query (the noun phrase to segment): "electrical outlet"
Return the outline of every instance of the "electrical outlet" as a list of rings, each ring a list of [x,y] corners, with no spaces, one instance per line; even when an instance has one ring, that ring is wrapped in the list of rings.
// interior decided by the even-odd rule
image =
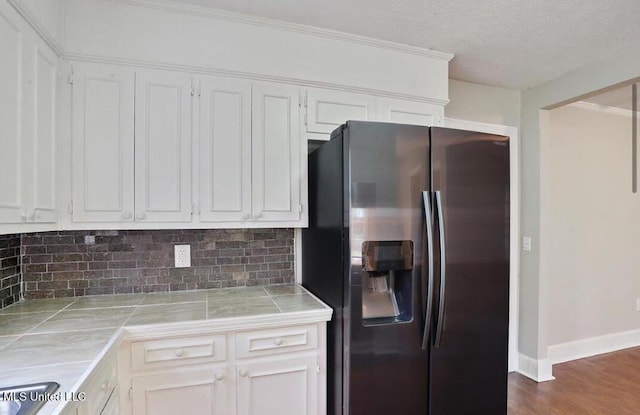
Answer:
[[[522,242],[522,247],[523,251],[530,252],[532,249],[532,242],[531,237],[528,237],[524,236]]]
[[[640,298],[639,298],[637,299],[636,300],[636,311],[640,312]]]
[[[191,267],[190,252],[190,245],[175,245],[174,249],[175,263],[175,268]]]

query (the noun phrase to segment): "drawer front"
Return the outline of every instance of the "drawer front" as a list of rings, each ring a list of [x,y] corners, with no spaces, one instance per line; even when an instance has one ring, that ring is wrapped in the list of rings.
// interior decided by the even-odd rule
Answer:
[[[215,335],[213,336],[202,336],[186,338],[179,338],[132,343],[131,347],[132,357],[132,368],[134,371],[147,370],[155,368],[168,367],[192,363],[222,361],[226,359],[226,335]]]
[[[243,358],[296,351],[317,348],[318,341],[317,336],[317,325],[307,325],[305,326],[299,326],[256,331],[242,332],[236,334],[236,353],[238,358]]]

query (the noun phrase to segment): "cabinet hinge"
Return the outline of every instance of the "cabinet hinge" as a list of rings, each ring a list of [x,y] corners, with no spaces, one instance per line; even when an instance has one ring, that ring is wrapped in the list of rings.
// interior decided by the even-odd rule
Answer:
[[[73,67],[71,67],[69,77],[69,83],[70,85],[74,85],[74,72]]]
[[[320,365],[318,361],[316,364],[316,373],[319,374],[320,374]]]
[[[303,105],[304,119],[304,123],[305,127],[308,126],[308,110],[307,97],[307,93],[305,92],[303,96]]]
[[[73,212],[73,202],[69,202],[68,207],[68,211],[71,215]]]
[[[132,401],[133,397],[133,389],[130,387],[128,391],[129,400]]]

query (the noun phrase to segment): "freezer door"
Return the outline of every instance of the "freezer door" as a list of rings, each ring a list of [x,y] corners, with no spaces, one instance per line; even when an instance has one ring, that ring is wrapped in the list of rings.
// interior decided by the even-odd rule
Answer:
[[[507,137],[451,129],[431,128],[431,156],[433,192],[442,199],[435,204],[435,237],[441,244],[437,258],[442,258],[437,267],[435,280],[445,285],[435,287],[434,319],[430,358],[430,378],[429,415],[474,415],[478,414],[505,415],[507,411],[508,316],[509,274],[509,143]]]
[[[388,414],[425,415],[427,410],[428,386],[428,351],[421,348],[424,323],[422,285],[424,222],[422,192],[429,189],[429,159],[428,128],[424,127],[382,123],[349,122],[345,132],[348,136],[348,150],[345,170],[348,176],[347,190],[349,234],[347,257],[350,265],[345,296],[345,372],[344,415],[384,415]],[[371,312],[374,298],[388,306],[381,311]]]

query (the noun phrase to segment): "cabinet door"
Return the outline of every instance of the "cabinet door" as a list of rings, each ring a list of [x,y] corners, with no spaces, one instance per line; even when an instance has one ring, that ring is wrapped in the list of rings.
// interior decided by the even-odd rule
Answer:
[[[72,121],[73,220],[79,222],[125,222],[133,220],[134,192],[134,71],[127,68],[106,65],[84,64],[74,64],[74,72]]]
[[[316,415],[318,404],[318,375],[316,367],[317,361],[316,356],[302,356],[278,360],[241,364],[237,368],[237,415]]]
[[[136,71],[135,136],[135,178],[136,192],[135,199],[136,221],[165,222],[191,222],[191,147],[192,77],[181,73],[160,71]]]
[[[109,399],[104,407],[100,413],[100,415],[119,415],[119,407],[120,403],[119,400],[118,387],[112,393]]]
[[[238,222],[250,219],[251,208],[251,81],[212,77],[201,78],[199,149],[200,159],[200,221],[230,221]]]
[[[17,22],[19,18],[8,3],[4,2],[0,6],[0,50],[2,54],[0,61],[0,223],[14,223],[22,221],[21,147],[22,143],[22,104],[23,86],[22,79],[23,65],[22,61],[23,53],[23,33]]]
[[[55,133],[57,57],[46,45],[38,39],[33,39],[28,44],[25,55],[27,86],[25,90],[28,95],[25,99],[25,121],[24,125],[25,139],[25,150],[23,156],[25,171],[25,199],[27,220],[33,222],[56,222],[57,214],[55,203],[55,185],[56,181],[55,156]]]
[[[331,132],[340,125],[349,120],[358,120],[363,121],[375,119],[375,102],[374,97],[365,95],[340,91],[308,88],[306,98],[307,102],[306,115],[306,126],[307,138],[316,139],[328,140]]]
[[[252,153],[253,168],[252,175],[252,203],[253,219],[260,221],[299,221],[301,216],[300,193],[301,183],[304,179],[301,174],[301,159],[307,157],[300,152],[301,133],[299,120],[300,116],[300,88],[294,86],[264,83],[254,83],[252,97],[252,128],[253,132]]]
[[[132,377],[132,413],[138,415],[174,415],[178,414],[201,415],[228,415],[233,412],[228,410],[231,403],[229,397],[230,389],[225,366],[201,366],[197,369],[192,369],[152,374]]]
[[[426,103],[388,98],[379,98],[378,103],[377,120],[387,122],[403,124],[430,126],[439,125],[443,122],[444,107]]]

